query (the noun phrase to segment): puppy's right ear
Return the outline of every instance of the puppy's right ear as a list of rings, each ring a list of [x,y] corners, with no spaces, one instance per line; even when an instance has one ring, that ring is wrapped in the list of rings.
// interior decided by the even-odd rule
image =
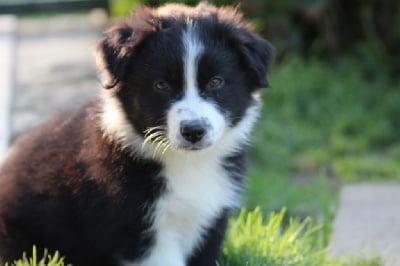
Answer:
[[[129,67],[129,63],[134,59],[135,51],[138,45],[151,33],[157,30],[159,27],[160,21],[155,17],[152,9],[144,7],[138,8],[134,14],[124,22],[112,28],[105,32],[105,37],[98,43],[96,60],[98,69],[103,87],[107,89],[115,87],[119,82],[123,80],[127,73]]]
[[[105,33],[105,37],[98,43],[96,61],[98,69],[100,80],[104,88],[109,89],[115,87],[119,81],[123,78],[126,73],[127,65],[132,54],[131,50],[133,47],[129,44],[132,42],[133,34],[133,29],[127,23],[119,26],[112,28]]]
[[[112,28],[106,32],[106,36],[98,43],[96,60],[101,82],[104,88],[108,89],[112,88],[122,79],[125,74],[126,68],[132,53],[131,50],[130,43],[133,37],[133,29],[126,24]]]

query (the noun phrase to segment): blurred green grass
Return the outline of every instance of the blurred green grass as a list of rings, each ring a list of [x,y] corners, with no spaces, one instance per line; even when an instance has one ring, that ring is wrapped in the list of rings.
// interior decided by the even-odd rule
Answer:
[[[317,59],[305,59],[295,55],[276,65],[270,74],[271,89],[264,91],[263,96],[264,102],[263,113],[256,130],[251,152],[251,163],[246,201],[248,207],[259,205],[267,211],[276,210],[285,205],[291,215],[303,217],[310,215],[320,218],[322,222],[329,221],[333,216],[337,200],[337,191],[342,183],[361,181],[400,181],[400,141],[399,137],[400,95],[398,84],[387,76],[382,71],[366,76],[364,62],[356,57],[352,58],[344,57],[328,63]]]
[[[111,1],[110,2],[110,13],[115,17],[120,17],[129,15],[130,11],[137,5],[142,3],[142,1],[136,0],[113,0]]]

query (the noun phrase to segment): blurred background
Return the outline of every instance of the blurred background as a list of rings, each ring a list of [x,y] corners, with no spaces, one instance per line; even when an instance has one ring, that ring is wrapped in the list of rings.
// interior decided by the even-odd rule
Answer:
[[[236,5],[255,26],[258,32],[277,48],[277,58],[270,74],[271,89],[263,91],[264,106],[252,145],[247,192],[244,201],[247,208],[261,207],[266,213],[287,206],[287,217],[305,218],[309,215],[324,226],[319,239],[326,245],[329,239],[335,214],[338,208],[340,188],[345,185],[362,182],[382,182],[394,184],[400,180],[400,1],[394,0],[247,0],[241,1],[215,0],[210,2],[217,5]],[[0,13],[17,15],[14,32],[10,38],[12,49],[0,55],[12,57],[12,80],[11,115],[8,123],[12,141],[19,134],[58,111],[78,104],[94,97],[99,90],[92,50],[105,27],[121,17],[128,15],[132,7],[142,4],[157,6],[167,1],[154,0],[0,0]],[[195,6],[197,0],[177,1]]]

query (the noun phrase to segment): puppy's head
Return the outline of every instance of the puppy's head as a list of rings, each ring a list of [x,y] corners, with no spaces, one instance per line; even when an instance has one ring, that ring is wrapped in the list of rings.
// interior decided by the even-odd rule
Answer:
[[[167,5],[157,9],[139,8],[130,18],[106,32],[105,38],[100,42],[98,51],[99,67],[105,77],[104,85],[107,90],[106,94],[103,124],[103,130],[125,146],[138,145],[138,134],[142,142],[149,143],[162,150],[172,149],[177,150],[200,150],[217,144],[228,134],[238,128],[242,131],[247,131],[242,127],[252,127],[246,121],[255,115],[248,112],[256,103],[256,95],[260,88],[267,87],[268,83],[266,74],[274,54],[272,46],[253,32],[249,24],[243,20],[242,15],[230,8],[216,8],[204,3],[192,8],[181,5]]]

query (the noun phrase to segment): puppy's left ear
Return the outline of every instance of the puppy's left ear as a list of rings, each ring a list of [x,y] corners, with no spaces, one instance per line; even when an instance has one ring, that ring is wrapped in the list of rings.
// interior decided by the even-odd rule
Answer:
[[[129,60],[130,60],[134,46],[133,41],[134,32],[130,25],[125,24],[112,28],[105,33],[105,37],[98,43],[96,60],[100,79],[103,87],[107,89],[113,88],[122,79],[125,74]]]
[[[127,19],[118,25],[106,31],[105,36],[98,44],[97,49],[97,65],[103,87],[109,89],[114,87],[125,78],[129,69],[129,65],[134,59],[137,48],[148,36],[159,28],[159,21],[152,9],[145,7],[135,9],[137,10]]]
[[[252,32],[245,29],[240,29],[237,36],[238,46],[239,51],[241,58],[242,63],[244,66],[252,84],[253,89],[256,89],[269,87],[269,83],[267,78],[267,74],[268,70],[274,59],[275,55],[275,50],[271,44],[256,34]]]

